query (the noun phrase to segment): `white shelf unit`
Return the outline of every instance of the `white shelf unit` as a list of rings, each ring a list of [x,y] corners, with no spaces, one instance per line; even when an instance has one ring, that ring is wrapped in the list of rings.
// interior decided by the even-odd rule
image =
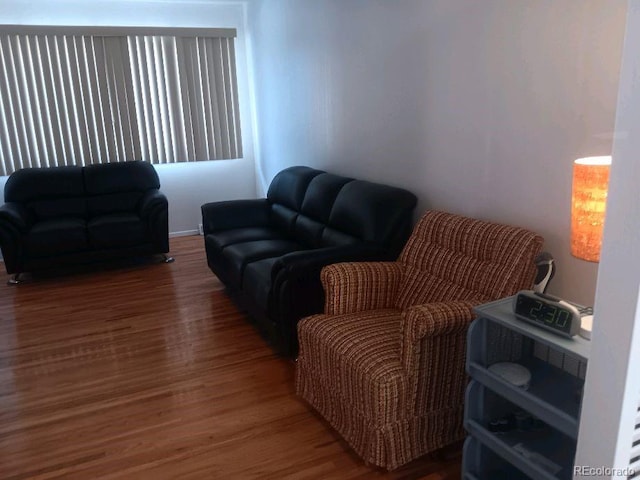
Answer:
[[[467,352],[467,371],[471,378],[465,400],[465,427],[469,434],[463,454],[464,479],[495,480],[501,478],[520,478],[538,480],[563,480],[572,478],[584,378],[589,352],[589,342],[579,337],[564,338],[519,320],[514,316],[512,308],[513,298],[508,298],[476,307],[477,318],[469,328]],[[504,361],[514,362],[526,367],[531,372],[531,382],[527,389],[516,387],[488,369],[492,364]],[[526,413],[543,423],[536,430],[514,429],[505,433],[492,433],[489,428],[489,423],[519,411]],[[539,355],[540,350],[545,348],[547,355]]]

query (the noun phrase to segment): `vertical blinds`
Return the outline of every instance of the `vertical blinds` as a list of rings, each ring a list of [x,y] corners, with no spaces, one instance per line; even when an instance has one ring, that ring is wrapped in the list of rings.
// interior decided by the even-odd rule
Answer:
[[[181,30],[179,35],[143,31],[137,35],[129,31],[112,33],[83,34],[58,30],[52,33],[26,34],[0,31],[0,174],[7,175],[20,168],[116,162],[138,159],[159,163],[238,158],[242,155],[233,30],[215,30],[215,36],[208,36],[199,31],[192,35]]]

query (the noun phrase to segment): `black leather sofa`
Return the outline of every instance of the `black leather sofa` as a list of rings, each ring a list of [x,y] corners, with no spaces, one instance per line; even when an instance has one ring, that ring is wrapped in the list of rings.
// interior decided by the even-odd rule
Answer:
[[[139,256],[169,252],[168,229],[168,205],[166,197],[159,191],[159,177],[151,164],[140,161],[100,164],[83,167],[73,166],[46,168],[28,168],[16,171],[7,180],[4,191],[5,204],[0,207],[0,243],[7,272],[17,280],[19,274],[64,265],[84,263],[97,260],[106,260],[126,256]]]
[[[276,175],[269,188],[267,198],[210,203],[202,206],[203,225],[208,266],[226,286],[227,290],[240,306],[247,311],[277,350],[284,355],[295,355],[297,351],[297,321],[303,317],[323,310],[324,294],[320,281],[320,271],[323,266],[337,262],[367,260],[391,260],[397,257],[411,231],[413,210],[416,204],[416,197],[406,190],[334,175],[311,168],[298,166],[286,169]]]

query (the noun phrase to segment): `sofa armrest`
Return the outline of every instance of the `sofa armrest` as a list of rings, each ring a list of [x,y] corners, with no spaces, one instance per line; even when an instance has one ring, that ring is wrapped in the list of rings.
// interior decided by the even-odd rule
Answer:
[[[168,201],[165,195],[157,189],[153,189],[146,192],[140,201],[138,207],[138,213],[140,217],[146,224],[150,240],[154,245],[155,250],[159,253],[165,253],[169,252],[168,225]]]
[[[21,273],[23,268],[23,237],[32,225],[33,219],[22,205],[14,203],[6,203],[0,207],[0,248],[2,252],[5,267],[8,274]]]
[[[328,266],[322,270],[321,278],[325,293],[325,313],[329,315],[337,315],[361,311],[388,308],[393,307],[398,293],[403,271],[401,264],[397,262],[360,262],[356,263],[341,263]]]
[[[379,246],[358,244],[297,251],[286,254],[279,258],[274,264],[271,271],[272,287],[278,298],[285,298],[285,294],[290,300],[289,312],[284,312],[282,307],[278,313],[280,317],[292,316],[298,318],[322,311],[324,300],[324,292],[321,280],[321,272],[324,267],[331,264],[350,261],[363,261],[384,258],[386,252]],[[296,308],[291,308],[295,304]]]
[[[151,215],[153,210],[160,209],[164,209],[168,208],[168,202],[166,196],[159,190],[153,189],[146,192],[140,200],[138,204],[138,213],[141,218],[147,218]]]
[[[328,265],[344,262],[353,262],[375,260],[386,257],[386,251],[381,247],[376,245],[362,244],[350,244],[350,245],[327,247],[315,249],[297,251],[286,254],[279,258],[275,263],[272,272],[272,279],[283,272],[289,275],[306,275],[312,273],[319,278],[322,268]]]
[[[270,203],[265,199],[252,199],[250,200],[237,200],[214,202],[205,204],[201,206],[204,234],[220,231],[248,227],[265,227],[269,225],[270,207]]]
[[[31,227],[33,223],[33,217],[23,205],[13,202],[9,202],[0,206],[0,222],[6,222],[10,224],[21,232],[27,232]]]
[[[378,259],[387,257],[387,252],[380,247],[372,244],[360,244],[337,246],[292,252],[284,255],[275,262],[271,270],[271,299],[269,309],[269,316],[274,319],[278,329],[281,343],[280,348],[282,352],[291,355],[295,353],[297,346],[296,325],[301,318],[322,312],[324,305],[324,292],[320,278],[322,269],[327,265],[348,260],[359,260]]]

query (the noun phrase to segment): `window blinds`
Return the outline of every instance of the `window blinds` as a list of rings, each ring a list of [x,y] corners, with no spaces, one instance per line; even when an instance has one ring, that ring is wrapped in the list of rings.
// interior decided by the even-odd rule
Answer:
[[[182,29],[176,34],[139,29],[140,34],[124,31],[83,34],[58,28],[54,32],[27,34],[1,31],[0,37],[0,174],[7,175],[18,168],[113,162],[141,159],[154,163],[161,163],[238,158],[243,156],[239,115],[233,30],[224,29],[213,31],[217,36],[205,36],[201,30],[193,32]]]

